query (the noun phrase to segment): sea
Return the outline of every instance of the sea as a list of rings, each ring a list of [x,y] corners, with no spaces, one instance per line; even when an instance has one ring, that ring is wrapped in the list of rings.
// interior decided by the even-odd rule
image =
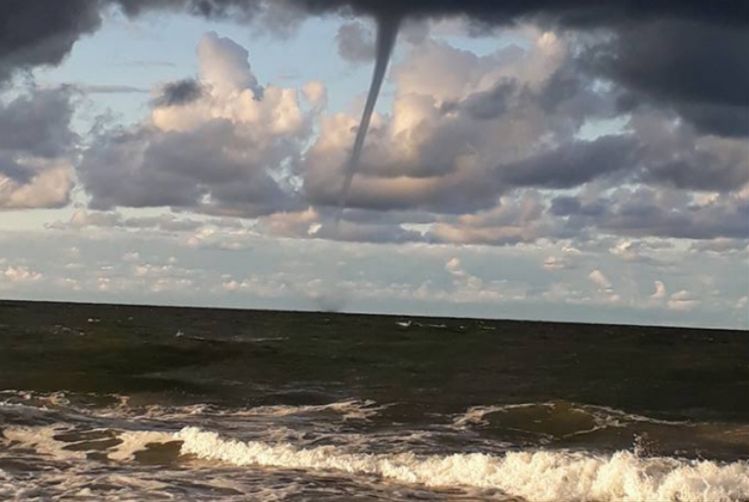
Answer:
[[[749,332],[738,331],[444,318],[1,301],[0,306],[0,500],[284,500],[347,501],[354,500],[645,501],[749,501]]]

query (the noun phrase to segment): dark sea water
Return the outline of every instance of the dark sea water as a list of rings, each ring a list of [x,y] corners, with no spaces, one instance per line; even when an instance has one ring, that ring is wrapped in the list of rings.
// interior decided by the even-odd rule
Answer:
[[[0,302],[0,499],[39,500],[486,500],[749,500],[749,332],[354,315]]]

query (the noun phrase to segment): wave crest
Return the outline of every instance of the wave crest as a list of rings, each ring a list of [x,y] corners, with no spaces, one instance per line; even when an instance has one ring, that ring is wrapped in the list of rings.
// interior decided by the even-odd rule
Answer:
[[[176,434],[176,439],[183,441],[180,453],[238,466],[252,465],[278,468],[335,471],[356,475],[372,475],[398,482],[419,484],[431,487],[456,486],[500,490],[506,494],[540,502],[561,500],[634,501],[648,500],[701,501],[727,501],[749,499],[749,464],[741,462],[723,464],[707,461],[692,461],[661,457],[644,458],[627,451],[606,455],[564,451],[529,451],[509,452],[502,457],[478,453],[441,456],[418,456],[410,453],[398,454],[354,454],[334,446],[299,449],[288,443],[275,445],[254,441],[246,442],[224,439],[219,434],[194,427],[186,427]]]

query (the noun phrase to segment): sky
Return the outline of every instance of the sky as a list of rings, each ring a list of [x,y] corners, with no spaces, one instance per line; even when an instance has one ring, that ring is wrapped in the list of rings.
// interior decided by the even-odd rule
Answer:
[[[505,2],[426,0],[399,2],[364,0],[75,0],[56,2],[9,0],[0,9],[0,109],[0,298],[336,311],[735,328],[749,329],[749,6],[741,2],[591,2],[584,0]],[[377,54],[377,30],[397,29],[397,40],[358,163],[349,165]],[[341,196],[348,168],[354,173],[349,191]]]

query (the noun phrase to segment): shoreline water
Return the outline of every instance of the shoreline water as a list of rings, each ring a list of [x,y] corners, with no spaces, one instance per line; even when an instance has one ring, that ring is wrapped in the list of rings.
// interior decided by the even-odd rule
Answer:
[[[0,302],[0,493],[3,498],[54,498],[66,492],[74,500],[173,498],[242,500],[369,499],[406,500],[634,500],[655,496],[667,500],[749,500],[749,402],[749,336],[739,331],[367,315]]]

